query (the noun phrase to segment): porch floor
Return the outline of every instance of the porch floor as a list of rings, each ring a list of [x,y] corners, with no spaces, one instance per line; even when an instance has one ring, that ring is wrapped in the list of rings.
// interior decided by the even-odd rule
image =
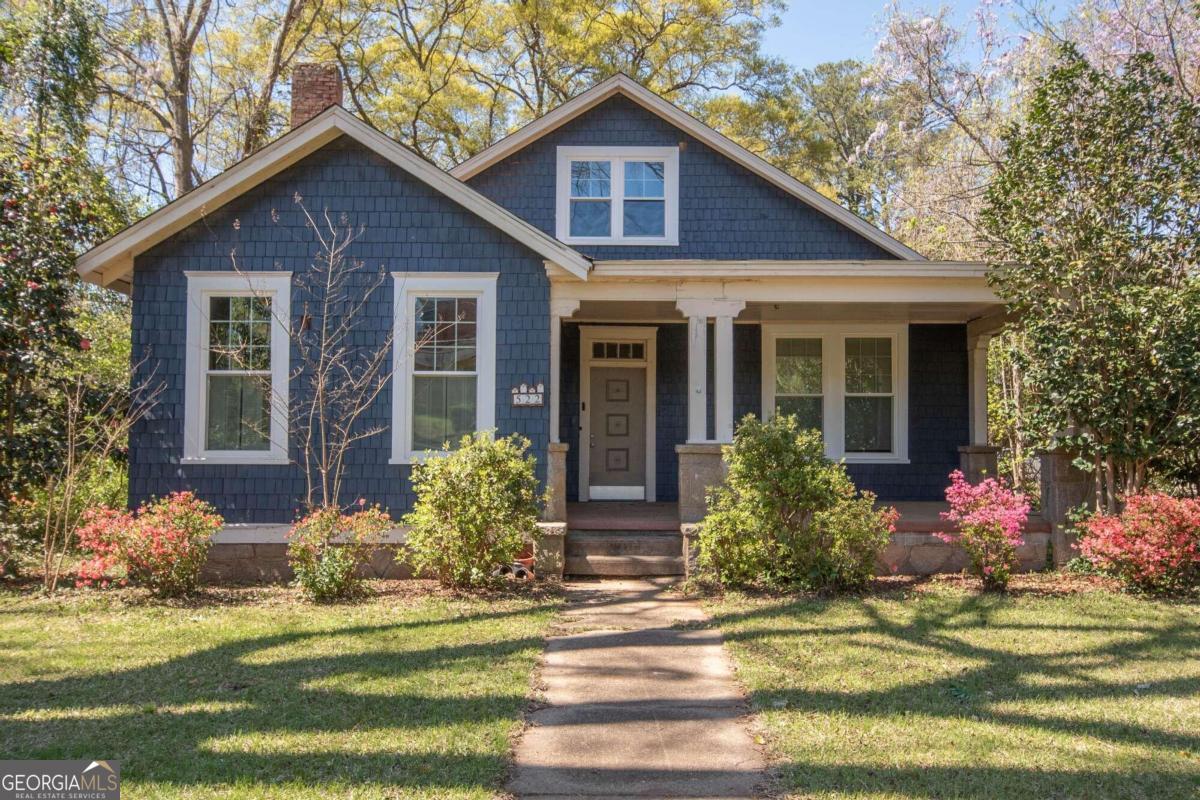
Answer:
[[[680,526],[677,504],[669,502],[593,501],[584,503],[567,503],[568,530],[678,531]],[[946,526],[939,515],[948,508],[946,503],[938,501],[900,501],[886,504],[895,507],[901,516],[895,525],[898,533],[929,533],[944,530]],[[1051,527],[1040,515],[1033,513],[1030,517],[1025,529],[1028,533],[1049,533]]]

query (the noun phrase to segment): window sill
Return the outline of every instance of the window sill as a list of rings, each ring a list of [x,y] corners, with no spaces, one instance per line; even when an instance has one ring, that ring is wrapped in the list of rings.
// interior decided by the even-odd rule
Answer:
[[[435,457],[447,455],[449,451],[422,451],[400,456],[393,457],[387,462],[391,465],[409,465],[422,463],[431,457]]]
[[[181,459],[181,464],[243,465],[287,465],[292,462],[286,457],[276,456],[246,456],[213,455],[209,456],[189,456]]]
[[[846,455],[829,457],[834,460],[839,460],[847,464],[876,464],[899,465],[907,465],[911,464],[911,460],[906,457],[899,457],[890,455],[875,457],[865,457],[861,455],[856,456]]]
[[[608,238],[564,236],[559,238],[564,244],[579,245],[604,246],[679,246],[678,238],[644,238],[630,237]]]

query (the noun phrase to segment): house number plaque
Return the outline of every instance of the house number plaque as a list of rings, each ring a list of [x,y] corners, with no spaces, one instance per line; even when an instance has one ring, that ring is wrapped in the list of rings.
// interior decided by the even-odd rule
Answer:
[[[533,385],[523,383],[518,386],[513,387],[511,391],[512,403],[513,407],[543,407],[545,394],[544,384],[540,383]]]

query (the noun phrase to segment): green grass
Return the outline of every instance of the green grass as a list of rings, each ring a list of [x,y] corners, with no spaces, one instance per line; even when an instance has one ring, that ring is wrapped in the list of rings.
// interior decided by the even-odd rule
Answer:
[[[103,594],[55,600],[0,594],[0,758],[105,758],[121,760],[124,796],[132,798],[486,798],[494,795],[506,775],[510,740],[519,727],[532,676],[556,602],[509,598],[478,600],[386,595],[355,605],[317,607],[297,601],[288,590],[253,592],[253,599],[180,608],[124,602]]]
[[[742,680],[750,691],[786,791],[793,798],[977,798],[981,800],[1064,798],[1200,798],[1200,606],[1147,601],[1105,592],[1052,596],[987,597],[942,586],[898,596],[796,601],[731,596],[708,607],[725,632]]]

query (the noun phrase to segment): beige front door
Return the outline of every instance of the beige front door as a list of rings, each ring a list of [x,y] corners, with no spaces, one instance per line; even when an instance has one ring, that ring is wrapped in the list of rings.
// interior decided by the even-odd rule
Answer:
[[[642,368],[597,366],[591,368],[590,389],[589,495],[591,500],[645,500],[646,465],[646,370]]]

